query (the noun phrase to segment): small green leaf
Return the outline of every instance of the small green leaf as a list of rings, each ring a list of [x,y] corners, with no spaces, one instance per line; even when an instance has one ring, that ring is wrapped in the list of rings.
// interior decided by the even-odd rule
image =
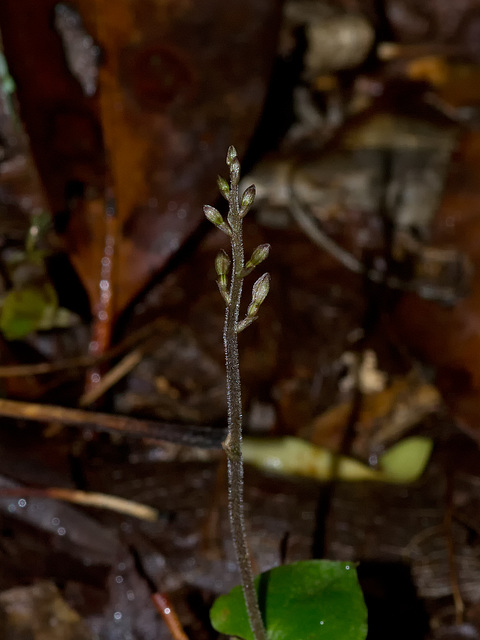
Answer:
[[[28,287],[18,290],[11,290],[4,298],[0,314],[0,329],[7,340],[21,339],[37,329],[41,326],[46,314],[50,314],[57,310],[58,306],[58,301],[56,293],[51,284],[45,283],[44,285],[36,287]]]
[[[268,640],[364,640],[367,632],[367,612],[362,593],[358,583],[356,570],[353,564],[323,560],[308,560],[278,567],[259,575],[255,582]],[[228,594],[218,597],[210,611],[210,618],[213,626],[218,632],[248,640],[253,640],[253,635],[250,628],[241,587],[237,586]]]

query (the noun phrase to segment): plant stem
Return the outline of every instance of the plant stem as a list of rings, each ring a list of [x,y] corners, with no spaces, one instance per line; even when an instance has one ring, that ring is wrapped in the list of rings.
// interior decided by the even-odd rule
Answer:
[[[228,414],[228,435],[224,445],[228,460],[228,480],[229,512],[232,535],[248,615],[255,640],[266,640],[266,634],[257,600],[251,563],[246,537],[243,502],[243,460],[241,447],[242,437],[242,405],[239,362],[237,327],[243,278],[239,275],[244,266],[244,254],[242,232],[242,219],[240,213],[238,185],[232,184],[229,199],[229,208],[228,221],[232,231],[231,237],[232,257],[232,271],[230,291],[230,304],[227,304],[224,331],[224,340],[226,363]]]

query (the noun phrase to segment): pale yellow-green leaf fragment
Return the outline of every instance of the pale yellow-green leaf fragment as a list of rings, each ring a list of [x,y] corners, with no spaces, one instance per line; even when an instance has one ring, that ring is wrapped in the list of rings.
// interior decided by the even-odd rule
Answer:
[[[413,482],[419,478],[423,472],[427,464],[431,454],[433,446],[433,441],[429,438],[418,436],[414,436],[402,440],[393,446],[382,455],[380,459],[380,463],[382,471],[388,478],[389,482],[407,483]]]
[[[403,484],[413,482],[421,476],[428,461],[432,447],[432,442],[429,438],[417,437],[408,438],[394,446],[380,458],[380,469],[374,469],[352,458],[339,455],[295,437],[285,437],[278,439],[262,439],[244,438],[242,450],[245,462],[252,464],[260,468],[285,475],[300,475],[325,481],[331,479],[334,474],[338,480],[349,481],[373,480]]]

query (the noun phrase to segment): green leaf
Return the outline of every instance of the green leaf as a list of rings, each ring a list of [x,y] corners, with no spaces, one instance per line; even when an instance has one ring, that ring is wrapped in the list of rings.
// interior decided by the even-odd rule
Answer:
[[[277,567],[260,575],[255,581],[260,607],[266,628],[268,640],[364,640],[367,632],[367,612],[363,597],[357,578],[356,569],[352,563],[336,562],[324,560],[310,560]],[[245,640],[253,640],[241,587],[237,586],[229,593],[216,599],[210,611],[211,623],[218,632],[239,637]]]
[[[433,446],[433,441],[429,438],[418,436],[412,436],[401,441],[394,445],[381,456],[380,461],[381,470],[387,479],[391,482],[406,483],[413,482],[419,478],[425,467],[430,457]]]
[[[46,315],[54,314],[58,307],[58,301],[56,293],[52,285],[45,283],[44,285],[36,287],[26,287],[19,290],[13,290],[9,291],[3,301],[0,316],[0,329],[7,340],[13,340],[23,338],[41,326]]]

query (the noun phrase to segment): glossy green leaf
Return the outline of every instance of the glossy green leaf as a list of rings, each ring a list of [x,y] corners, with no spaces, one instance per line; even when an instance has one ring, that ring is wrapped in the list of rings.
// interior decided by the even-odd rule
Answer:
[[[266,628],[268,640],[364,640],[367,632],[367,612],[362,593],[358,583],[356,570],[353,564],[323,560],[310,560],[277,567],[260,575],[255,581],[260,605]],[[241,587],[237,586],[228,594],[218,597],[209,613],[213,627],[221,633],[249,640],[253,640],[253,635],[250,628]]]

